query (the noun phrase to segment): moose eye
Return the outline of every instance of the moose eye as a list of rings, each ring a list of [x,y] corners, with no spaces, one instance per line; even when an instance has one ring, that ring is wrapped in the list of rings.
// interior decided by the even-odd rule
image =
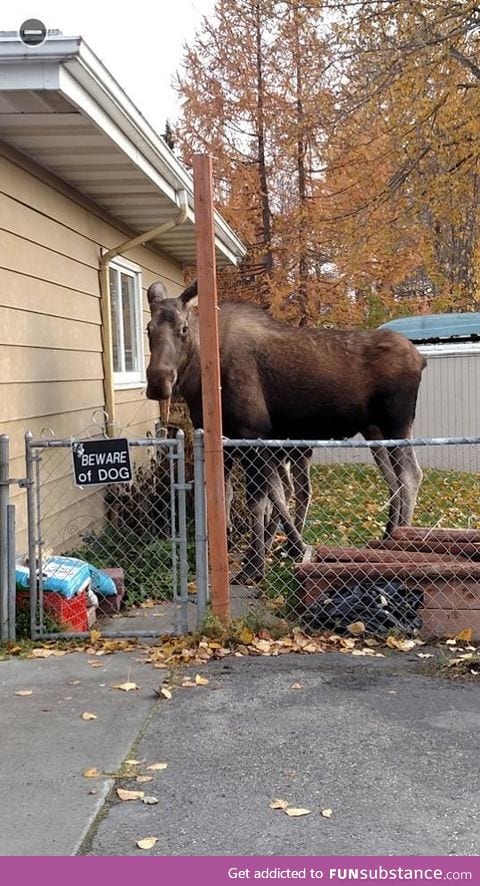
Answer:
[[[189,324],[185,323],[181,326],[180,331],[180,336],[183,340],[185,338],[188,332],[188,325]]]

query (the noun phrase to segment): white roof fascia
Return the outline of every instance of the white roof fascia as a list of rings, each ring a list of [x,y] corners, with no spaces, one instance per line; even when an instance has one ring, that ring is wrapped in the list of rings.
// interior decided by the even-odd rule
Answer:
[[[110,138],[163,193],[177,206],[176,192],[183,189],[188,193],[189,219],[194,222],[193,182],[190,176],[97,57],[80,37],[49,37],[41,46],[25,47],[18,38],[0,38],[0,89],[58,90]],[[216,211],[214,221],[216,246],[235,264],[245,252],[245,246]]]
[[[117,145],[120,149],[141,171],[149,179],[174,203],[176,203],[176,191],[179,187],[175,188],[172,179],[169,181],[160,173],[153,166],[136,147],[132,141],[117,125],[114,119],[105,112],[99,103],[86,92],[82,86],[67,69],[60,67],[59,88],[62,94],[66,97],[88,117],[109,139]]]

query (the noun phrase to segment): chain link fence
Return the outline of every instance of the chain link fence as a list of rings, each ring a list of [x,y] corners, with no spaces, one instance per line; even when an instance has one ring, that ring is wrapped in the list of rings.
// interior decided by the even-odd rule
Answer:
[[[314,630],[343,631],[347,629],[383,636],[396,632],[412,636],[419,632],[425,637],[446,636],[471,629],[473,636],[480,636],[480,438],[450,438],[434,440],[314,442],[308,441],[226,441],[225,448],[232,599],[240,600],[261,618],[299,623]],[[413,506],[413,528],[394,528],[392,522],[407,517]]]
[[[252,626],[301,624],[304,629],[339,632],[351,630],[382,637],[395,631],[404,635],[443,636],[471,630],[473,638],[480,636],[480,437],[406,441],[224,441],[232,616],[248,616]],[[201,625],[208,598],[208,571],[202,432],[195,433],[193,455],[186,460],[183,433],[127,441],[134,472],[133,482],[85,486],[75,483],[72,450],[81,441],[69,439],[26,439],[26,475],[28,522],[28,551],[18,558],[15,571],[18,631],[39,638],[82,635],[98,624],[105,636],[159,636],[183,632]],[[133,621],[120,627],[121,605],[135,611],[160,607],[158,629],[136,630]]]
[[[127,441],[133,470],[133,482],[82,486],[75,482],[72,451],[87,441],[68,439],[26,439],[29,531],[28,554],[16,562],[17,622],[29,619],[31,637],[38,638],[72,636],[88,632],[99,620],[104,636],[160,636],[166,633],[185,633],[193,623],[188,604],[198,602],[198,613],[204,612],[206,592],[205,532],[200,495],[195,495],[199,517],[194,521],[194,493],[192,481],[186,482],[184,435],[180,430],[175,437],[135,439]],[[137,608],[157,606],[163,619],[157,630],[136,631],[132,625],[116,631],[114,619],[119,618],[121,607]],[[202,481],[203,459],[196,444],[197,475]]]

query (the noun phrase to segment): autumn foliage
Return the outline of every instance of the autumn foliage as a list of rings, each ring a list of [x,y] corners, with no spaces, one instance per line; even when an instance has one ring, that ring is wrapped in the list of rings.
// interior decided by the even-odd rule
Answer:
[[[477,310],[477,292],[480,116],[478,112],[480,13],[472,0],[398,0],[391,2],[372,0],[218,0],[213,17],[206,19],[194,43],[186,48],[178,85],[184,108],[175,130],[176,145],[187,165],[196,150],[213,154],[217,206],[247,244],[244,266],[220,280],[222,290],[269,305],[273,312],[296,322],[374,325],[397,314],[441,310]]]

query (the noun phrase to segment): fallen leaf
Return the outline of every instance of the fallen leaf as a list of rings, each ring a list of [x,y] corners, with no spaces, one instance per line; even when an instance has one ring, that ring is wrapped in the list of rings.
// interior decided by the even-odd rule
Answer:
[[[100,631],[96,629],[92,629],[90,633],[90,641],[93,643],[97,642],[101,637],[101,631]]]
[[[470,643],[472,639],[472,629],[468,628],[461,631],[456,635],[455,640],[458,642],[463,642]]]
[[[116,792],[120,800],[125,801],[131,801],[144,798],[144,791],[135,791],[118,788]]]
[[[317,645],[313,642],[304,645],[302,651],[308,653],[316,653],[318,650]]]
[[[78,685],[82,682],[79,680],[71,680],[73,681],[68,681],[68,685]]]
[[[209,679],[198,674],[195,677],[195,681],[196,685],[208,685],[209,683]]]
[[[153,777],[151,776],[140,775],[136,777],[136,782],[141,784],[142,783],[147,783],[153,781]]]
[[[410,651],[414,648],[416,644],[414,640],[410,639],[400,639],[391,635],[387,637],[386,643],[389,648],[393,648],[403,652]]]
[[[22,690],[17,690],[15,693],[16,696],[22,696],[20,697],[30,696],[34,693],[32,689],[24,689]]]
[[[254,634],[249,628],[244,628],[241,632],[239,636],[239,642],[244,645],[249,645],[254,639]]]
[[[87,778],[92,778],[101,777],[102,773],[96,768],[94,767],[89,769],[88,769],[83,772],[83,776]]]
[[[274,810],[278,809],[285,810],[288,808],[288,804],[285,800],[277,798],[270,802],[269,807]]]
[[[422,659],[427,659],[433,657],[433,654],[425,653],[416,653],[416,656]]]
[[[146,767],[147,771],[158,771],[166,769],[168,765],[168,763],[154,763]]]
[[[365,633],[365,624],[361,621],[356,621],[347,626],[347,630],[353,635],[357,635]]]
[[[271,641],[260,639],[254,639],[252,642],[253,647],[261,653],[265,655],[269,655],[271,651],[272,645]]]
[[[92,660],[88,661],[88,663],[91,667],[96,668],[100,668],[104,667],[103,663],[99,662],[95,660]]]
[[[172,698],[172,693],[168,688],[164,687],[162,687],[159,693],[169,700]]]
[[[181,684],[183,688],[191,688],[196,686],[197,684],[189,678],[185,678]]]
[[[332,814],[333,814],[333,810],[329,808],[327,808],[322,810],[321,811],[321,815],[325,818],[331,818]]]
[[[163,662],[155,662],[153,665],[154,668],[159,669],[166,669],[167,667],[167,665]]]
[[[139,765],[140,761],[133,759],[127,759],[129,760],[125,760],[125,764],[131,766]]]
[[[153,796],[145,796],[141,798],[141,802],[145,804],[146,805],[154,805],[159,803],[157,802],[159,802],[157,798]]]
[[[89,712],[83,712],[81,716],[82,720],[88,721],[91,720],[95,720],[97,719],[97,715],[93,713]]]
[[[455,646],[457,641],[455,640],[457,639],[449,638],[451,639],[446,639],[445,644],[451,646]]]
[[[59,650],[43,648],[36,648],[29,653],[28,658],[40,658],[44,659],[51,657],[60,657],[66,654],[66,650]]]
[[[299,690],[303,689],[303,685],[301,683],[297,682],[297,683],[292,684],[290,688],[293,690]]]
[[[126,692],[134,690],[136,690],[139,688],[137,684],[132,682],[126,682],[122,684],[115,684],[110,688],[121,690]]]
[[[152,836],[150,837],[143,838],[135,842],[137,847],[143,850],[148,850],[154,847],[158,840],[157,837]]]
[[[139,607],[139,608],[143,609],[152,608],[157,604],[151,599],[149,599],[142,602]]]
[[[289,807],[284,810],[286,814],[291,817],[298,817],[306,815],[311,814],[311,810],[305,808]]]

